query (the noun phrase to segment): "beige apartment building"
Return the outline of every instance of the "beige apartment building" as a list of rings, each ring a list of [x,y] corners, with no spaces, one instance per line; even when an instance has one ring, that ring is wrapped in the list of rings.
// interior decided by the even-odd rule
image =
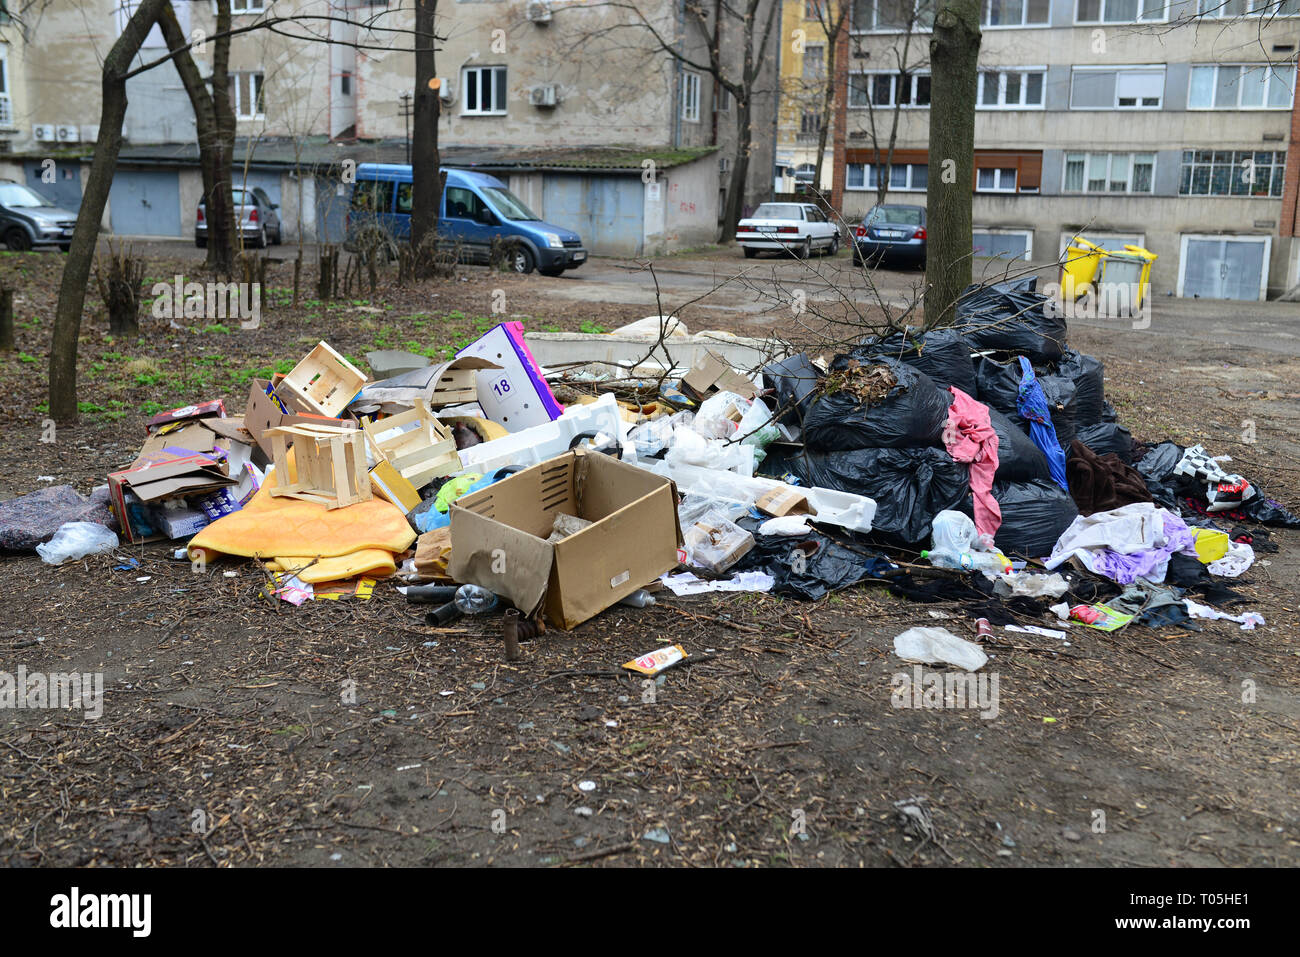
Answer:
[[[543,217],[579,230],[593,251],[636,255],[714,241],[727,190],[742,188],[749,207],[766,199],[771,187],[776,55],[767,58],[754,102],[755,144],[746,185],[731,182],[736,130],[734,103],[707,73],[663,51],[659,36],[697,62],[708,62],[702,39],[684,27],[682,0],[639,3],[643,24],[628,11],[575,0],[443,0],[439,8],[440,140],[448,165],[464,160],[503,177]],[[343,162],[404,162],[414,78],[413,9],[407,0],[231,0],[236,29],[273,17],[298,17],[276,29],[245,32],[231,40],[231,99],[238,119],[237,180],[262,190],[281,207],[287,238],[340,240],[347,200],[338,175]],[[51,0],[32,15],[0,24],[0,176],[24,181],[74,210],[80,199],[83,159],[94,145],[99,113],[99,65],[138,0]],[[128,235],[191,236],[201,189],[192,110],[174,67],[167,63],[130,80],[123,152],[104,227]],[[173,5],[201,71],[210,71],[215,4],[177,0]],[[739,66],[739,21],[723,18],[723,48],[730,70]],[[145,40],[141,63],[167,54],[160,30]],[[53,183],[48,170],[51,157],[59,170]]]
[[[1300,245],[1294,241],[1297,161],[1291,145],[1296,53],[1300,45],[1300,2],[1282,0],[985,0],[976,129],[974,215],[976,256],[1054,261],[1077,232],[1111,247],[1131,242],[1159,254],[1152,275],[1152,293],[1230,299],[1279,297],[1300,282]],[[925,204],[926,181],[935,163],[926,150],[931,116],[927,25],[933,9],[908,7],[911,0],[853,0],[853,28],[847,45],[845,135],[836,170],[844,214],[852,222],[874,205],[894,117],[898,120],[886,202]],[[1000,267],[986,259],[975,264],[977,274]]]

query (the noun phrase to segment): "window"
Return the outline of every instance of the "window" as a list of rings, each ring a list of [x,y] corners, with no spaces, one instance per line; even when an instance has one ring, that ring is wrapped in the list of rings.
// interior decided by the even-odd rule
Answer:
[[[806,110],[801,114],[800,136],[816,137],[820,134],[822,127],[822,114],[820,110]]]
[[[343,72],[340,76],[340,94],[343,96],[350,96],[352,93],[352,74],[348,72]]]
[[[260,72],[236,72],[231,74],[231,81],[236,119],[250,120],[263,118],[265,110],[264,95],[264,75]]]
[[[264,12],[264,7],[263,0],[231,0],[231,12],[236,15],[241,14],[251,14]]]
[[[507,77],[507,68],[503,66],[465,68],[463,74],[463,98],[462,115],[506,115]]]
[[[1037,25],[1047,25],[1050,21],[1050,0],[985,0],[981,21],[983,27],[999,27]]]
[[[1183,150],[1179,195],[1248,196],[1278,197],[1282,196],[1286,152],[1278,151]]]
[[[823,0],[805,0],[804,9],[804,20],[820,20],[823,10]]]
[[[714,90],[714,110],[717,112],[727,112],[731,110],[732,104],[732,96],[729,90],[722,86],[715,83]]]
[[[1166,20],[1166,0],[1076,0],[1075,23],[1113,23],[1158,22]]]
[[[825,74],[825,47],[821,45],[808,45],[804,50],[802,68],[802,76],[804,80],[822,79]]]
[[[1272,65],[1268,64],[1244,65],[1208,65],[1191,67],[1188,109],[1291,109],[1296,66],[1290,64]]]
[[[1094,153],[1072,152],[1066,154],[1062,192],[1070,193],[1153,193],[1155,153]]]
[[[932,29],[936,8],[936,0],[852,0],[851,17],[852,32],[928,32]]]
[[[877,107],[890,107],[896,104],[903,107],[928,107],[930,103],[930,74],[861,73],[850,75],[849,106],[858,108]]]
[[[1232,18],[1244,16],[1281,17],[1300,16],[1300,0],[1199,0],[1198,13],[1208,18]]]
[[[1017,172],[1015,168],[1003,168],[983,167],[977,169],[976,191],[981,192],[1015,192]]]
[[[469,189],[453,187],[448,187],[445,193],[446,215],[449,218],[468,219],[476,222],[481,220],[484,212],[488,208],[478,195]]]
[[[890,191],[926,191],[928,182],[928,166],[924,164],[890,164],[888,182]],[[883,164],[847,164],[846,169],[846,190],[877,190],[880,177],[885,176]]]
[[[1032,231],[1002,229],[994,227],[983,227],[975,226],[972,231],[973,249],[973,256],[1016,260],[1020,259],[1027,260],[1031,259],[1032,239]]]
[[[413,183],[397,183],[396,202],[396,212],[400,214],[410,214],[413,206]]]
[[[13,115],[12,104],[8,89],[7,64],[7,56],[0,56],[0,128],[7,129],[13,127]]]
[[[390,182],[370,180],[358,180],[352,194],[350,203],[352,210],[360,212],[379,213],[386,213],[392,208],[394,183]]]
[[[997,109],[1042,108],[1044,101],[1043,95],[1045,71],[1041,69],[1029,70],[999,71],[980,71],[978,82],[977,107],[984,109]]]
[[[1165,67],[1159,66],[1110,69],[1073,68],[1071,78],[1070,109],[1158,109],[1162,106],[1165,75]]]
[[[700,74],[690,71],[685,71],[682,76],[682,88],[681,119],[688,122],[700,122]]]

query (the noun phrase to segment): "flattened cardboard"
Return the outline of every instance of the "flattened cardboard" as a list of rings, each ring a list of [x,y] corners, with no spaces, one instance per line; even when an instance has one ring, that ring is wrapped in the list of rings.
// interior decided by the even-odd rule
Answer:
[[[697,362],[682,380],[683,384],[700,397],[706,397],[718,391],[727,391],[736,393],[747,399],[753,399],[756,394],[754,383],[747,377],[735,371],[723,357],[712,351],[707,351],[704,357]]]
[[[449,572],[455,580],[489,588],[529,615],[542,607],[548,620],[568,631],[677,566],[677,550],[682,540],[677,520],[675,487],[671,481],[609,457],[579,449],[535,465],[454,503],[451,510],[452,555]],[[557,511],[577,515],[594,523],[554,545],[547,542]]]
[[[146,421],[146,429],[150,434],[162,426],[174,422],[188,420],[196,420],[208,417],[225,417],[226,413],[223,400],[217,399],[180,407],[156,414]]]
[[[142,536],[130,526],[125,493],[130,492],[146,504],[177,496],[187,496],[229,487],[235,484],[235,480],[226,475],[225,466],[197,454],[157,464],[110,473],[108,480],[111,501],[127,542],[134,544],[162,539],[163,535]]]
[[[169,448],[176,448],[203,455],[215,454],[217,450],[228,451],[231,440],[222,438],[207,424],[224,421],[216,418],[182,421],[164,424],[151,433],[141,448],[132,467],[136,467],[163,459],[175,457],[174,453],[170,454],[164,451]]]
[[[816,514],[814,509],[809,506],[805,493],[792,487],[778,487],[770,490],[758,498],[755,504],[758,509],[766,514],[776,517],[792,514]]]

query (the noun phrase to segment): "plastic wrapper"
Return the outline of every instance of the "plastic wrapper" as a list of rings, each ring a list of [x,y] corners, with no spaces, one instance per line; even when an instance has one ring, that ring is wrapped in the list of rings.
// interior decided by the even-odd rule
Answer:
[[[1049,556],[1061,535],[1078,515],[1077,507],[1068,493],[1050,480],[1036,480],[1022,483],[994,482],[993,494],[1002,512],[1002,522],[995,537],[995,544],[1003,553],[1034,557]]]
[[[46,564],[57,565],[69,560],[77,560],[91,555],[109,553],[119,546],[119,540],[117,534],[104,526],[91,522],[71,522],[63,524],[48,542],[36,546],[36,552]]]
[[[674,430],[673,440],[664,459],[673,465],[692,465],[722,471],[732,471],[745,476],[752,476],[755,463],[755,446],[738,443],[730,443],[720,439],[710,439],[688,427]]]
[[[805,421],[804,438],[809,448],[823,451],[940,446],[952,394],[939,387],[924,373],[904,363],[891,359],[881,359],[880,363],[888,366],[898,383],[876,404],[865,403],[847,389],[818,396]],[[838,356],[831,369],[841,369],[847,364],[849,356]]]
[[[728,392],[719,392],[702,402],[691,425],[695,431],[708,438],[726,439],[737,435],[740,421],[750,406],[749,401],[734,393]]]
[[[999,283],[986,286],[972,285],[966,289],[956,305],[956,318],[952,327],[978,350],[991,350],[1025,356],[1034,362],[1051,362],[1060,358],[1065,347],[1067,329],[1064,317],[1045,308],[1048,298],[1036,292],[1020,288],[1024,284]]]
[[[899,333],[886,337],[871,337],[848,354],[862,362],[870,362],[882,357],[889,357],[906,363],[925,373],[940,387],[954,386],[972,396],[976,396],[976,378],[971,344],[953,329],[938,329],[910,336]]]
[[[947,663],[968,671],[976,671],[988,662],[988,656],[977,644],[961,638],[942,628],[934,627],[914,627],[903,632],[894,638],[895,653],[904,660],[930,664]]]
[[[763,448],[780,437],[780,431],[773,422],[772,412],[761,399],[755,399],[750,404],[741,419],[737,432],[743,444],[752,445],[759,449]]]
[[[559,542],[593,524],[590,520],[558,511],[554,516],[551,534],[547,537],[547,541],[553,543]]]
[[[1056,365],[1056,374],[1072,382],[1075,387],[1075,424],[1078,429],[1104,421],[1107,407],[1104,394],[1104,365],[1098,358],[1067,349]]]
[[[668,446],[673,436],[674,428],[672,421],[669,417],[663,417],[652,421],[643,423],[631,429],[627,438],[635,447],[639,458],[649,458],[656,455]]]
[[[754,536],[726,518],[722,511],[715,510],[707,513],[698,521],[683,532],[684,543],[690,564],[703,568],[715,574],[722,574],[734,565],[755,546]]]

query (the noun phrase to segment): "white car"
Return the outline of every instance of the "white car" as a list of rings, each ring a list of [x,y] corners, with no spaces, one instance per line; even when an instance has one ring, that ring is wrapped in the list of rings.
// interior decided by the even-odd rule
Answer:
[[[834,255],[839,251],[840,233],[838,225],[831,222],[817,205],[796,203],[764,203],[757,208],[753,214],[738,223],[736,239],[747,258],[752,258],[762,251],[788,252],[800,258],[808,258],[816,249],[828,255]]]

